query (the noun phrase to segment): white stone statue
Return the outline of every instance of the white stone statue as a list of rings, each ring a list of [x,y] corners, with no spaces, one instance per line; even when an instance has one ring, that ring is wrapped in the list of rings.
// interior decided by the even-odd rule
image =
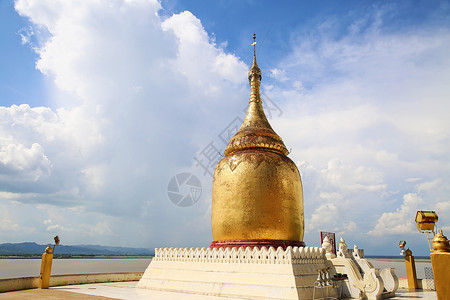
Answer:
[[[354,257],[360,259],[360,255],[359,250],[357,245],[354,245],[353,254]]]
[[[337,256],[340,257],[347,257],[348,255],[348,248],[346,243],[344,239],[341,237],[339,244],[338,252]]]
[[[336,255],[332,253],[332,244],[328,236],[324,236],[326,237],[324,238],[321,246],[325,251],[325,256],[328,258],[326,259],[331,259],[336,257]]]

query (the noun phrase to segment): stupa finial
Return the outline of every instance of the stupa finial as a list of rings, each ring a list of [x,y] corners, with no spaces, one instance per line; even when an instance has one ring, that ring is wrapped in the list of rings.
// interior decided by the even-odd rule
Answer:
[[[251,95],[253,95],[255,95],[255,99],[253,99],[257,101],[261,101],[259,94],[259,89],[261,78],[262,80],[261,71],[257,65],[256,56],[256,35],[254,32],[253,37],[253,43],[249,46],[253,46],[253,50],[254,54],[253,58],[253,62],[248,75],[249,81],[251,88]],[[256,79],[252,85],[252,78]],[[252,96],[251,97],[250,101],[252,101],[252,97]]]
[[[251,89],[248,109],[246,117],[238,132],[232,137],[224,152],[225,156],[238,151],[256,149],[265,150],[287,155],[288,151],[281,138],[274,131],[268,121],[264,112],[260,92],[260,82],[262,78],[260,69],[257,64],[255,48],[256,42],[256,34],[253,34],[253,43],[249,45],[254,47],[254,51],[253,62],[248,74],[249,81]]]

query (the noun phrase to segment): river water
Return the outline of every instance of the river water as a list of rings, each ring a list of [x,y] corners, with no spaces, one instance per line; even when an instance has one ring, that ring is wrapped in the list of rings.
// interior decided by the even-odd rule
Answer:
[[[54,259],[52,266],[52,275],[92,273],[136,272],[144,272],[151,261],[151,258],[130,258],[108,259],[96,259]],[[35,276],[39,276],[41,259],[0,259],[0,279]],[[402,278],[406,278],[406,270],[404,261],[400,259],[378,259],[368,259],[376,268],[384,269],[382,268],[394,267],[397,277]],[[431,262],[416,262],[417,278],[425,278],[424,267],[431,267]]]
[[[54,259],[52,265],[52,275],[74,274],[91,273],[104,273],[127,272],[144,272],[151,261],[151,258],[137,258],[109,259]],[[0,259],[0,279],[22,277],[39,276],[40,271],[41,259]]]

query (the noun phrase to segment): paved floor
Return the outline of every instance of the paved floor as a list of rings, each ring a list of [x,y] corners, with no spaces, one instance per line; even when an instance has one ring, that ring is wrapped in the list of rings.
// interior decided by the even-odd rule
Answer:
[[[16,291],[12,292],[0,293],[0,299],[3,300],[31,299],[60,300],[66,299],[68,300],[72,299],[103,300],[109,300],[115,298],[110,298],[99,296],[88,295],[83,293],[69,292],[64,290],[54,289],[31,289],[27,290]]]
[[[61,287],[55,287],[54,289],[70,291],[92,295],[108,297],[126,300],[150,300],[169,300],[173,299],[182,300],[217,300],[226,299],[231,300],[239,298],[224,297],[179,293],[135,288],[137,282],[118,282],[116,283],[104,283],[84,285],[77,285]]]
[[[100,300],[114,299],[135,300],[168,300],[172,299],[183,300],[213,300],[226,299],[231,300],[235,298],[188,294],[184,294],[172,292],[167,292],[152,290],[139,289],[135,288],[136,282],[119,282],[115,283],[107,283],[89,284],[54,287],[47,290],[38,290],[36,289],[4,293],[0,294],[0,300],[9,299],[40,299],[63,300],[77,299]],[[402,290],[397,292],[397,296],[390,299],[395,300],[416,299],[437,300],[436,292],[430,291],[426,291],[410,292]]]

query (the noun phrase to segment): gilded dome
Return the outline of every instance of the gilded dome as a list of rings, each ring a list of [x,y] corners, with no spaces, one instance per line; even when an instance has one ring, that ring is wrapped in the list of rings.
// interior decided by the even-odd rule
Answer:
[[[287,156],[288,152],[282,140],[274,131],[266,118],[261,101],[260,90],[261,71],[258,66],[254,52],[253,63],[249,72],[249,81],[251,89],[248,111],[245,119],[239,130],[230,140],[224,152],[225,157],[217,164],[214,175],[212,198],[212,230],[213,240],[211,247],[272,247],[304,246],[303,240],[304,228],[303,195],[300,173],[294,162]]]

